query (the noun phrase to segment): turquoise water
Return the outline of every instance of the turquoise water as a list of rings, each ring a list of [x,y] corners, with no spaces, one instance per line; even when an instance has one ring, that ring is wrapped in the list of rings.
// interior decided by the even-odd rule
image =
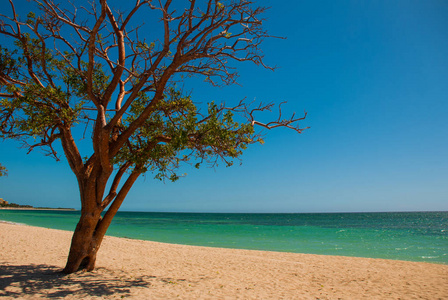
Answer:
[[[372,213],[336,213],[314,214],[219,214],[185,213],[119,212],[108,230],[108,235],[138,239],[180,244],[233,248],[349,256],[419,261],[448,264],[448,212]],[[79,211],[48,211],[0,210],[0,220],[58,229],[73,230],[79,217]]]

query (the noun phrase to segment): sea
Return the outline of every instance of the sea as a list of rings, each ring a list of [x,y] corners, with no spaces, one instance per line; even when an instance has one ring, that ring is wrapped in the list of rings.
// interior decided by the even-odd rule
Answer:
[[[448,264],[448,212],[398,212],[376,213],[296,213],[292,214],[222,213],[172,213],[150,212],[118,212],[108,230],[107,235],[121,237],[177,244],[272,251],[376,258]],[[80,216],[80,211],[36,210],[0,210],[0,220],[8,222],[73,231]]]

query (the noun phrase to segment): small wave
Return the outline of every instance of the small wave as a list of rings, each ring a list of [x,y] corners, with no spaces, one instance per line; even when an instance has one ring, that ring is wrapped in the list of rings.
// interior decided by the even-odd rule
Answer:
[[[0,223],[8,224],[13,225],[27,226],[27,224],[23,223],[14,222],[8,221],[0,220]]]
[[[420,256],[425,259],[430,259],[439,258],[439,256]]]

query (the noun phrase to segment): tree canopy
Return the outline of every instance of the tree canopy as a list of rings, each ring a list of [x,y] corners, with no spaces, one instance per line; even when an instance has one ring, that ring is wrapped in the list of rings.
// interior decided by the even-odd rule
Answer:
[[[302,133],[298,123],[306,116],[284,118],[279,103],[279,115],[270,122],[262,122],[256,119],[256,114],[273,109],[275,104],[255,104],[242,100],[230,106],[212,101],[205,106],[197,102],[179,86],[186,78],[200,76],[211,85],[225,85],[237,83],[236,64],[243,62],[251,62],[269,69],[263,62],[263,55],[260,46],[264,39],[272,37],[263,29],[263,13],[267,10],[247,0],[167,1],[136,0],[133,4],[126,3],[112,6],[105,0],[94,1],[58,2],[51,0],[33,0],[38,9],[25,17],[18,15],[14,2],[10,0],[11,13],[1,15],[0,34],[7,42],[0,45],[0,137],[4,139],[17,139],[30,151],[39,147],[47,155],[59,159],[58,148],[62,150],[78,181],[83,215],[77,227],[92,227],[90,234],[104,233],[134,182],[142,174],[150,170],[159,179],[168,178],[174,181],[180,177],[176,172],[182,162],[193,163],[197,168],[202,164],[214,165],[222,161],[229,166],[241,155],[248,145],[263,141],[253,127],[258,124],[262,128],[286,127]],[[80,139],[89,139],[91,147],[85,154],[78,144]],[[86,221],[89,217],[87,213],[95,215],[94,221]],[[104,217],[99,214],[109,207]],[[80,266],[84,256],[72,271]]]
[[[148,170],[158,171],[157,177],[166,176],[176,180],[175,170],[181,161],[187,161],[193,156],[201,162],[222,158],[228,165],[251,143],[262,140],[254,132],[254,112],[270,109],[272,104],[251,109],[243,102],[233,108],[210,103],[207,112],[201,113],[190,97],[182,95],[176,86],[180,74],[191,76],[201,75],[213,85],[234,83],[237,76],[229,61],[249,61],[263,65],[260,44],[269,35],[262,29],[260,16],[266,8],[252,8],[251,1],[210,2],[199,5],[194,1],[185,1],[190,5],[183,10],[172,7],[171,0],[157,7],[152,1],[139,1],[126,13],[114,13],[104,0],[76,10],[50,1],[36,1],[42,15],[30,12],[25,19],[20,19],[13,7],[13,17],[3,16],[0,33],[13,39],[14,49],[0,47],[1,103],[1,121],[2,137],[20,139],[30,151],[37,147],[43,148],[48,155],[58,158],[53,142],[61,139],[67,143],[65,150],[72,168],[80,168],[82,163],[72,145],[71,128],[81,125],[93,130],[95,157],[99,155],[103,157],[117,167],[140,172]],[[163,27],[160,40],[149,42],[142,36],[140,27],[131,22],[140,9],[158,12]],[[248,123],[237,123],[233,118],[235,112],[247,117]],[[291,118],[270,124],[288,126],[298,119]],[[98,146],[107,140],[110,144],[107,150]]]

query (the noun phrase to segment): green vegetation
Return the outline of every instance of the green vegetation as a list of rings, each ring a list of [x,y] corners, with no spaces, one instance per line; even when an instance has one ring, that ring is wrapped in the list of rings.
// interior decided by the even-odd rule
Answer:
[[[6,167],[5,167],[0,164],[0,177],[5,176],[7,176],[7,171]]]
[[[30,209],[55,210],[76,210],[72,208],[60,208],[42,207],[35,207],[31,205],[24,205],[13,203],[9,203],[1,198],[0,199],[0,207],[5,208],[13,208],[26,209]]]
[[[34,208],[33,206],[29,205],[21,205],[14,203],[2,203],[0,200],[0,207],[9,208]]]

